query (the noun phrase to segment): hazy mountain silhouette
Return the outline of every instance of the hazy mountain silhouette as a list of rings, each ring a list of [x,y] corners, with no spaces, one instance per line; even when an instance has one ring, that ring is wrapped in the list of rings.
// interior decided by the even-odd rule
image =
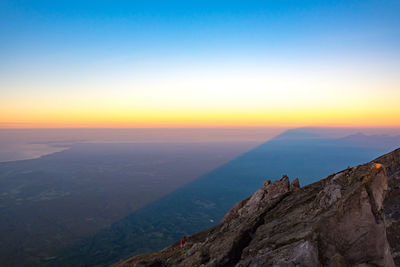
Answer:
[[[341,141],[350,145],[356,146],[360,146],[377,147],[389,149],[399,144],[400,144],[400,135],[393,136],[387,135],[366,135],[362,133],[358,133],[356,134],[347,136],[340,139]]]

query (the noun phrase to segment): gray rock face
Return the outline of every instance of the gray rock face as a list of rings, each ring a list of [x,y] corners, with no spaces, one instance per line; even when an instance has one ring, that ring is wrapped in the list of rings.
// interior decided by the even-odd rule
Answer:
[[[386,232],[386,227],[399,227],[393,220],[399,217],[398,206],[391,205],[390,222],[385,221],[384,204],[390,203],[384,197],[393,189],[388,184],[387,174],[398,173],[398,167],[390,166],[387,171],[384,166],[384,159],[345,170],[301,189],[297,181],[291,184],[287,176],[272,183],[268,181],[251,196],[235,205],[217,226],[191,236],[183,250],[177,243],[159,252],[141,255],[119,262],[114,266],[249,266],[395,266],[392,256],[400,251],[391,247]]]
[[[384,165],[386,168],[387,174],[389,178],[388,191],[384,202],[385,218],[387,235],[388,239],[390,245],[393,258],[395,262],[396,266],[400,266],[400,149],[398,149],[393,152],[385,155],[373,161]]]

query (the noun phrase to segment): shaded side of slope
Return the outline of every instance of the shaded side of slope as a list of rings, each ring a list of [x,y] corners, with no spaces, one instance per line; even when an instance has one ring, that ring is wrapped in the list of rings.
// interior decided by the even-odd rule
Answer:
[[[53,264],[59,266],[66,266],[105,265],[133,255],[161,249],[171,244],[182,237],[215,225],[234,204],[254,192],[269,177],[278,177],[285,173],[293,177],[298,177],[303,185],[311,183],[329,173],[368,161],[387,151],[381,148],[370,148],[345,144],[337,140],[327,139],[294,131],[289,131],[203,176],[193,182],[133,213],[122,220],[77,244],[59,257]]]

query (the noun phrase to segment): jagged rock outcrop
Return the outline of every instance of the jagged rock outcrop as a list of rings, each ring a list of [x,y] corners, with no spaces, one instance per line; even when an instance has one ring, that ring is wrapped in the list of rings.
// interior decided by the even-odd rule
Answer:
[[[371,163],[347,169],[308,186],[300,188],[297,180],[290,184],[288,176],[283,176],[280,180],[273,182],[268,181],[250,197],[238,203],[228,212],[219,225],[191,236],[183,249],[177,243],[159,252],[141,255],[119,262],[114,266],[283,266],[395,266],[392,255],[398,253],[397,249],[391,249],[386,232],[386,226],[398,235],[397,220],[399,215],[397,202],[399,187],[388,187],[388,175],[399,178],[399,151],[395,151],[393,155],[380,158]],[[388,214],[391,222],[385,222],[384,204],[392,210]],[[393,196],[384,200],[388,190]],[[388,169],[384,167],[390,162]]]
[[[387,173],[389,180],[388,187],[388,191],[384,203],[385,217],[387,236],[390,245],[393,258],[395,262],[396,266],[400,266],[400,148],[390,153],[385,155],[373,161],[381,164],[386,167]]]

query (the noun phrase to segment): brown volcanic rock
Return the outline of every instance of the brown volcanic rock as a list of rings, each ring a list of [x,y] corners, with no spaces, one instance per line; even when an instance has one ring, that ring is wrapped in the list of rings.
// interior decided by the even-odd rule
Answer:
[[[384,206],[386,222],[387,230],[387,236],[389,243],[391,247],[392,255],[395,262],[396,266],[400,266],[400,149],[398,149],[393,152],[385,155],[373,161],[375,162],[383,164],[386,168],[389,179],[389,188],[388,192],[384,201]]]
[[[345,170],[301,189],[294,183],[290,185],[289,179],[285,176],[281,179],[272,183],[268,181],[253,195],[234,206],[217,226],[191,236],[183,251],[177,243],[159,252],[141,255],[119,262],[114,266],[279,266],[394,266],[390,248],[386,235],[385,220],[382,202],[388,189],[388,181],[385,168],[379,163],[371,163]]]

